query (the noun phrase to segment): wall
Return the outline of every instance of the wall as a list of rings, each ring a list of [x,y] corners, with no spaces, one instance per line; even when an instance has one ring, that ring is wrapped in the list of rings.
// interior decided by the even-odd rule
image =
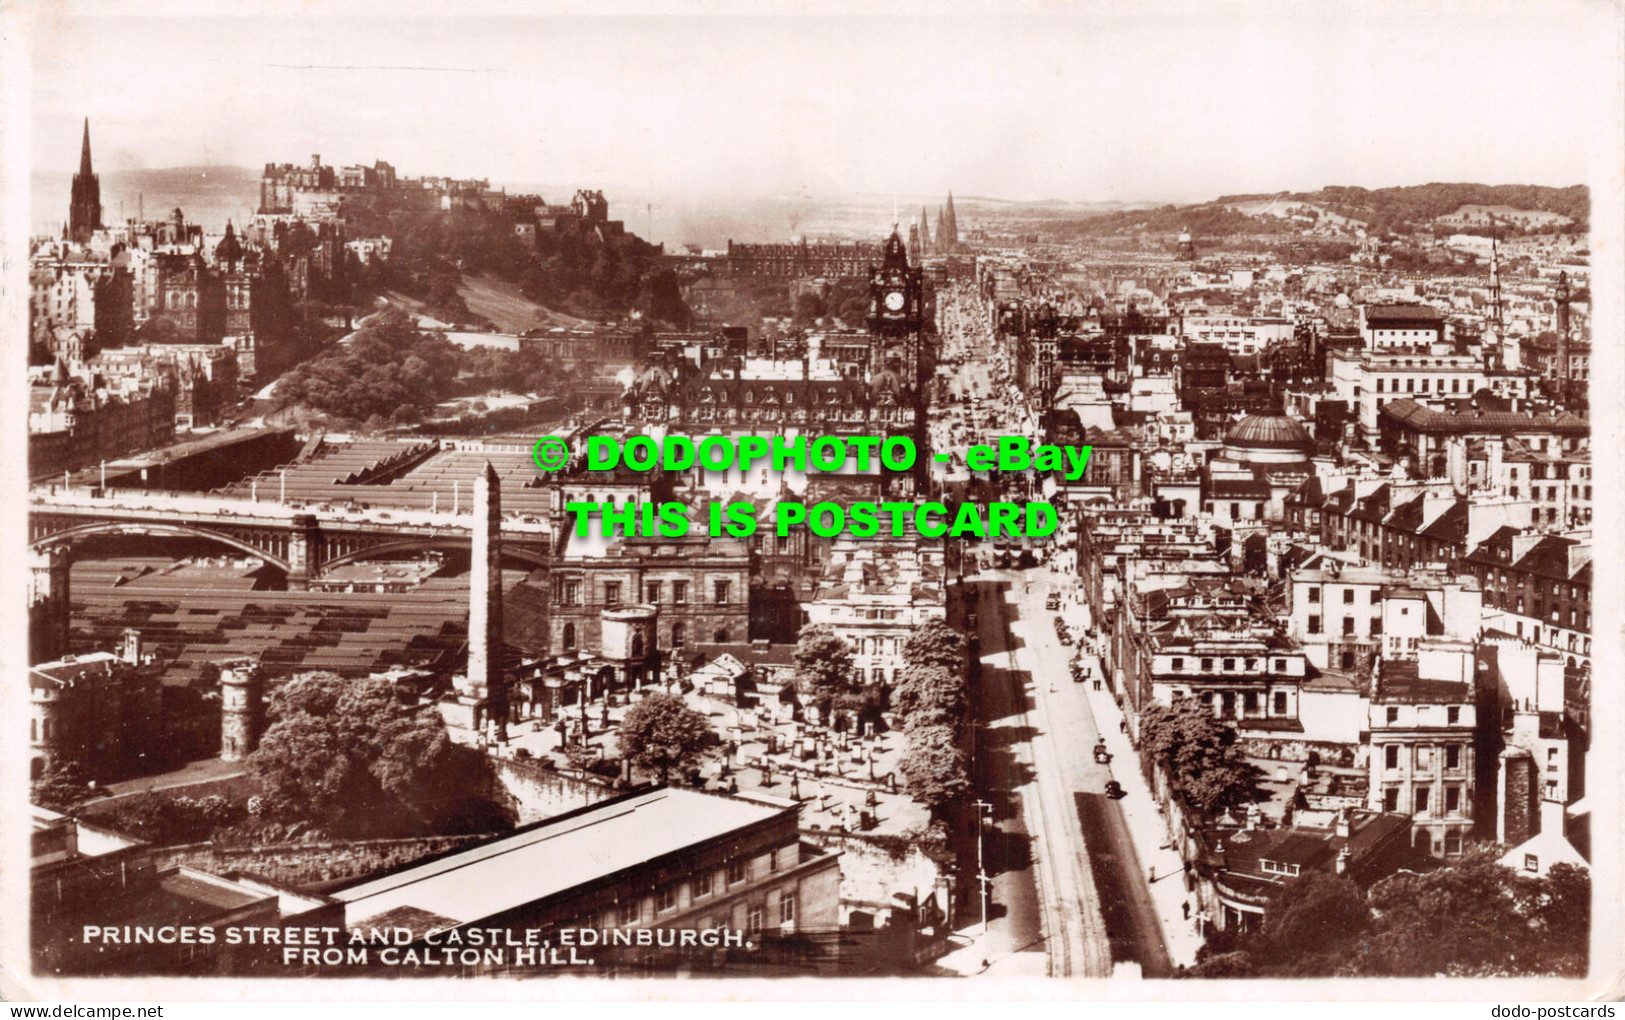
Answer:
[[[577,778],[531,764],[509,759],[492,758],[498,778],[507,792],[515,798],[518,815],[517,824],[524,825],[605,800],[615,795],[615,791],[600,781]]]
[[[154,860],[160,868],[187,866],[217,874],[241,871],[282,885],[302,888],[355,879],[461,847],[490,836],[457,836],[348,842],[292,843],[245,847],[218,847],[212,844],[192,844],[153,850]]]
[[[938,863],[917,846],[905,843],[901,837],[877,837],[854,833],[842,833],[802,829],[801,839],[840,855],[840,898],[843,914],[850,908],[862,909],[882,917],[897,904],[892,897],[899,892],[913,897],[921,904],[931,897],[944,873]],[[938,899],[938,908],[948,907]]]

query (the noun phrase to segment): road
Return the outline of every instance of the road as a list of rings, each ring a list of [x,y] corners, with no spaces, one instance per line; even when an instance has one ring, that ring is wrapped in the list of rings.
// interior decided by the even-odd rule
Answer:
[[[1049,976],[1108,977],[1119,964],[1138,964],[1143,977],[1165,976],[1173,972],[1160,922],[1120,804],[1103,796],[1112,768],[1092,758],[1099,731],[1082,685],[1072,681],[1068,664],[1074,650],[1061,645],[1044,602],[1052,584],[1064,584],[1045,570],[983,572],[975,577],[977,629],[981,644],[982,677],[979,687],[976,778],[981,799],[991,805],[984,841],[985,870],[991,876],[988,942],[990,971],[1010,975],[1025,973],[1026,958],[1044,953]],[[938,409],[932,435],[937,448],[949,448],[1011,430],[1020,413],[997,397],[991,331],[971,297],[954,292],[939,304],[947,349],[965,359],[948,382],[952,401],[980,395],[984,420],[966,422],[963,404]]]
[[[1113,766],[1094,762],[1091,751],[1100,734],[1080,684],[1072,682],[1067,666],[1072,650],[1061,646],[1044,603],[1052,579],[1047,571],[991,571],[976,577],[978,623],[983,666],[979,708],[983,722],[978,735],[978,788],[993,807],[985,844],[988,872],[993,876],[991,926],[995,944],[1014,952],[1047,952],[1049,976],[1104,977],[1118,964],[1135,963],[1146,977],[1166,976],[1173,971],[1161,929],[1120,805],[1103,796]]]
[[[1054,748],[1053,770],[1041,769],[1040,783],[1062,793],[1070,812],[1068,832],[1077,836],[1086,850],[1082,857],[1091,876],[1095,907],[1101,913],[1113,963],[1138,963],[1145,977],[1169,976],[1173,969],[1148,883],[1119,802],[1106,798],[1103,792],[1115,769],[1133,769],[1136,763],[1126,760],[1105,764],[1095,762],[1091,750],[1100,738],[1099,727],[1085,695],[1085,684],[1072,681],[1068,664],[1075,649],[1061,645],[1053,623],[1054,614],[1043,607],[1056,578],[1046,570],[1025,570],[1020,593],[1012,587],[1012,598],[1019,597],[1019,618],[1012,626],[1019,642],[1018,663],[1034,673],[1035,718],[1040,720],[1035,746]]]

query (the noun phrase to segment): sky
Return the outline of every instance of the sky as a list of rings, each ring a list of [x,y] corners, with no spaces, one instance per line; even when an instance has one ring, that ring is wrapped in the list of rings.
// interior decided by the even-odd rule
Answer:
[[[795,194],[983,195],[1023,200],[1194,201],[1232,193],[1454,181],[1567,185],[1587,181],[1598,102],[1615,103],[1609,43],[1618,24],[1609,4],[1480,1],[1474,4],[1032,3],[1000,8],[962,3],[925,8],[796,5],[797,14],[761,16],[729,3],[705,5],[716,17],[681,13],[590,16],[368,17],[312,0],[269,8],[317,12],[307,17],[38,16],[32,27],[32,160],[36,172],[76,168],[81,118],[90,117],[98,169],[306,161],[314,152],[335,165],[386,159],[402,173],[486,177],[498,184],[551,184],[739,196]]]

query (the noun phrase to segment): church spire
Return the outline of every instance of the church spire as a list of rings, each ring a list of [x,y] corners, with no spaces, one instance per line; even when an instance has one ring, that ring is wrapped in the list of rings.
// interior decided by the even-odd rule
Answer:
[[[84,118],[80,169],[79,174],[89,177],[92,173],[91,147],[88,123],[88,117]]]
[[[92,169],[88,117],[84,119],[80,170],[72,180],[70,203],[69,236],[74,243],[83,244],[89,241],[93,233],[102,227],[101,218],[102,212],[98,180]]]

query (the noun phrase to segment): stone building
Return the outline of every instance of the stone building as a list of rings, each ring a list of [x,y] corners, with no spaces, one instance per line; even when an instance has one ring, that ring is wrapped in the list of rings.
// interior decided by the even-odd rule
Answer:
[[[721,644],[745,642],[749,631],[750,554],[743,540],[711,537],[699,533],[677,538],[624,536],[606,540],[572,535],[550,571],[552,595],[548,620],[552,651],[561,653],[602,647],[605,611],[641,605],[657,607],[658,617],[651,635],[655,648],[664,653],[701,641]]]
[[[347,928],[386,927],[409,912],[420,940],[425,928],[541,928],[552,946],[587,946],[580,955],[594,958],[596,973],[632,972],[649,967],[661,972],[722,970],[757,975],[832,972],[839,962],[840,857],[802,841],[798,833],[800,804],[764,797],[742,798],[675,788],[660,788],[608,800],[530,825],[427,863],[334,890],[331,896],[342,904]],[[753,944],[751,950],[731,953],[720,947],[678,946],[679,931],[714,932],[729,928]],[[510,951],[504,958],[470,966],[469,973],[535,972],[535,953],[527,964]],[[638,929],[653,929],[642,946],[636,945]]]
[[[30,777],[36,779],[65,762],[78,764],[90,778],[118,777],[124,765],[155,748],[162,722],[161,690],[138,631],[127,629],[119,651],[71,655],[34,665],[29,672],[30,706]]]

